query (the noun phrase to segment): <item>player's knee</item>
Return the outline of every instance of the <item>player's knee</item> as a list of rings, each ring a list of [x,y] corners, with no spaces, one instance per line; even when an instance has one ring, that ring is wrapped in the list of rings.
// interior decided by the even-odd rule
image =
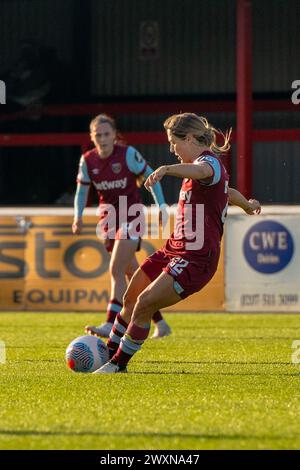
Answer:
[[[123,305],[125,309],[133,310],[136,300],[130,291],[128,288],[123,296]]]
[[[151,296],[152,295],[147,292],[143,292],[138,296],[137,300],[132,316],[132,321],[139,320],[145,322],[143,323],[151,322],[152,314],[153,314]]]
[[[141,310],[142,311],[148,309],[152,304],[151,294],[147,291],[144,291],[138,296],[136,305],[136,309],[137,311]]]

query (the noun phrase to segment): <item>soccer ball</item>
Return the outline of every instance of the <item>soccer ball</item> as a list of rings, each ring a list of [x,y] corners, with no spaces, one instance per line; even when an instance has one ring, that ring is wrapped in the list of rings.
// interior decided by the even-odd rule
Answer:
[[[99,338],[89,335],[85,335],[77,338],[72,341],[67,348],[66,353],[66,362],[68,367],[75,372],[81,372],[85,373],[89,372],[93,372],[99,368],[109,360],[109,355],[107,345]]]

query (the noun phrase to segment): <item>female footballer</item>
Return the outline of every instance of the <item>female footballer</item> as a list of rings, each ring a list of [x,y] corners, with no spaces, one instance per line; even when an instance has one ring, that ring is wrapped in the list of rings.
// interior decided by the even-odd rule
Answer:
[[[118,373],[127,371],[126,365],[136,352],[140,350],[149,333],[151,317],[157,310],[174,304],[200,290],[210,281],[217,269],[224,223],[229,202],[240,206],[249,214],[260,213],[260,203],[252,198],[248,201],[237,191],[228,188],[228,174],[222,163],[220,156],[229,149],[230,131],[223,135],[224,141],[223,146],[218,146],[216,142],[217,131],[205,118],[192,113],[184,113],[171,116],[164,123],[170,145],[170,150],[179,160],[179,164],[161,166],[148,176],[144,186],[149,190],[166,175],[183,178],[179,199],[174,232],[163,247],[147,258],[134,274],[125,293],[122,311],[117,315],[108,342],[111,360],[93,373]],[[203,223],[196,233],[193,228],[197,227],[197,214]],[[194,240],[189,236],[194,233]]]
[[[103,224],[99,224],[98,228],[105,239],[105,247],[111,255],[109,270],[111,279],[111,287],[110,300],[108,305],[106,322],[99,326],[86,326],[85,331],[96,336],[108,337],[117,314],[121,311],[123,296],[127,286],[126,277],[129,281],[139,264],[134,253],[140,249],[141,238],[130,234],[130,225],[134,224],[135,216],[125,216],[125,222],[120,221],[119,201],[121,196],[125,197],[128,209],[134,204],[141,203],[140,191],[137,183],[140,178],[146,179],[154,171],[136,149],[130,146],[120,145],[117,141],[117,131],[114,119],[105,114],[100,114],[93,119],[90,124],[90,136],[95,148],[87,152],[81,157],[77,179],[77,188],[74,203],[74,219],[72,227],[73,234],[79,234],[83,228],[82,216],[87,200],[89,187],[92,182],[97,191],[99,198],[100,219]],[[172,331],[158,310],[152,317],[156,327],[152,338],[160,338],[168,335]],[[161,186],[159,182],[153,185],[152,195],[157,205],[163,206],[165,202]],[[112,224],[107,224],[107,208],[114,210],[116,217]]]

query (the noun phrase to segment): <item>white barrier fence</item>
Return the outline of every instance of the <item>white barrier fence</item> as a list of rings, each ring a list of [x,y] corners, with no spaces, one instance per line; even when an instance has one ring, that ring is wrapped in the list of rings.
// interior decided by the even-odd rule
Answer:
[[[225,300],[226,310],[236,312],[244,311],[263,312],[300,312],[300,207],[294,206],[269,206],[263,207],[262,214],[258,217],[245,217],[232,208],[226,224],[225,249]]]
[[[89,222],[86,234],[79,239],[71,235],[72,208],[0,208],[0,309],[26,310],[69,310],[105,309],[108,300],[110,280],[108,270],[108,256],[96,236],[96,208],[86,208],[85,216]],[[257,312],[300,312],[300,206],[264,206],[260,216],[246,216],[241,209],[230,207],[225,225],[223,249],[217,273],[205,289],[179,304],[178,311],[188,310],[198,312],[204,311]],[[153,241],[145,239],[142,251],[138,253],[139,262],[164,243],[163,238]],[[171,214],[174,219],[174,211],[170,210]]]

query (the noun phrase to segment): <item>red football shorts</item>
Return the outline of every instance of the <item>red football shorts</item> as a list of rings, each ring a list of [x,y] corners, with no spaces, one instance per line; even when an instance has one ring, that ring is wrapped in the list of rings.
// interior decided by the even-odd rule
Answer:
[[[188,251],[179,255],[166,253],[163,248],[154,253],[144,261],[140,267],[153,282],[163,271],[174,277],[174,289],[179,296],[183,299],[194,293],[199,291],[211,280],[217,269],[220,251],[214,251],[210,250],[202,255],[193,256]]]

